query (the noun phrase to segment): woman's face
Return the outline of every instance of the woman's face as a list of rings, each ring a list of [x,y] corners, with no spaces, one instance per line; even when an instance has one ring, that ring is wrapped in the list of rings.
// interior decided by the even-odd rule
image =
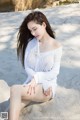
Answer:
[[[43,21],[43,24],[41,25],[33,21],[30,21],[27,25],[28,29],[30,30],[31,34],[39,40],[40,40],[44,37],[46,30],[46,25]]]

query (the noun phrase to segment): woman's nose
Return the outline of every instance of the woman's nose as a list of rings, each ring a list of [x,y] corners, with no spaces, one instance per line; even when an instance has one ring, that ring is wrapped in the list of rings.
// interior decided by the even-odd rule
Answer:
[[[33,34],[31,35],[35,36],[35,32],[34,31],[30,33]]]

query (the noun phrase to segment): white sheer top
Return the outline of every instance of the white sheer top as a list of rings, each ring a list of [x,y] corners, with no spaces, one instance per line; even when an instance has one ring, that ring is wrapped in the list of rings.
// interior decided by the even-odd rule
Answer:
[[[62,53],[62,46],[61,46],[58,48],[50,51],[44,52],[40,52],[39,47],[39,41],[35,38],[33,39],[28,43],[25,53],[25,57],[24,62],[25,70],[28,76],[28,77],[24,84],[26,84],[31,81],[32,78],[34,77],[34,78],[36,82],[36,83],[40,83],[44,84],[48,82],[49,84],[49,81],[52,86],[51,82],[54,81],[58,80],[57,79],[57,77],[59,73],[60,68],[60,64]]]

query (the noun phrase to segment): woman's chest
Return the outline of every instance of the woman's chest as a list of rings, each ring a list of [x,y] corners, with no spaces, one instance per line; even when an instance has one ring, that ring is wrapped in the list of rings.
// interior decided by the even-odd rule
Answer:
[[[48,53],[42,54],[43,53],[39,54],[38,53],[36,50],[32,50],[28,56],[28,57],[27,61],[29,66],[34,69],[35,69],[35,68],[37,64],[37,69],[38,71],[43,70],[43,71],[50,70],[51,70],[52,66],[53,68],[54,60],[54,54],[49,53],[48,55]]]

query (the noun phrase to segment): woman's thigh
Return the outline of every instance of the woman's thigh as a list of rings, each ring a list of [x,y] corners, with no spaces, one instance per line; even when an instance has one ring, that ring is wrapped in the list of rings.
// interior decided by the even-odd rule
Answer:
[[[31,94],[28,94],[28,90],[29,88],[27,84],[25,87],[22,85],[20,85],[21,91],[21,95],[22,99],[27,100],[38,102],[43,102],[48,101],[51,97],[53,95],[46,96],[44,95],[42,86],[43,85],[39,84],[35,86],[35,94],[32,90]]]

